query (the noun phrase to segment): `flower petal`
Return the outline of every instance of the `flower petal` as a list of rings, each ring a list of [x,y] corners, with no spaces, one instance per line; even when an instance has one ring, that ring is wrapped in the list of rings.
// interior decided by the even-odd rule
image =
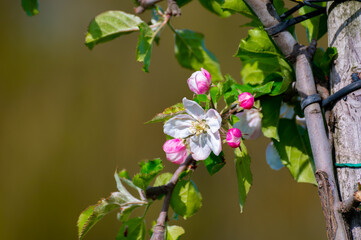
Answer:
[[[172,137],[177,138],[185,138],[192,134],[190,131],[190,127],[191,127],[194,120],[191,116],[184,114],[180,114],[168,120],[164,125],[163,129],[164,133]]]
[[[218,131],[214,133],[210,132],[207,133],[207,144],[213,152],[214,154],[218,156],[220,153],[222,149],[221,140],[219,132]]]
[[[233,127],[236,128],[240,129],[245,139],[255,139],[261,136],[262,135],[261,122],[261,118],[258,110],[254,109],[249,109],[251,110],[245,110],[242,112],[236,115],[240,120],[241,121],[235,123]]]
[[[210,128],[213,133],[214,133],[220,129],[221,125],[222,119],[218,112],[216,110],[212,109],[211,109],[207,111],[206,118],[206,122],[207,124]]]
[[[207,143],[207,135],[205,134],[201,134],[197,136],[192,136],[190,139],[190,148],[193,159],[198,160],[205,160],[210,155],[211,151],[211,150]]]
[[[203,108],[197,103],[194,101],[188,100],[187,98],[183,98],[183,104],[185,109],[187,113],[193,117],[193,118],[197,120],[201,120],[205,118],[205,112]]]
[[[191,76],[187,81],[188,84],[191,91],[197,94],[198,94],[198,89],[196,81],[196,78],[197,72],[194,72]]]

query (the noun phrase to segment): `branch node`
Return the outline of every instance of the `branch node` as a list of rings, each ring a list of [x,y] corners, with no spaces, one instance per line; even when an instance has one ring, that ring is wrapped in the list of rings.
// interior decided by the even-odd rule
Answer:
[[[181,11],[176,1],[177,0],[167,0],[168,4],[168,7],[165,13],[166,14],[172,16],[179,16],[181,15]]]
[[[352,196],[345,200],[341,202],[340,202],[338,210],[344,214],[349,213],[354,210],[358,210],[357,209],[360,204],[361,200],[361,191],[359,190],[352,195]]]

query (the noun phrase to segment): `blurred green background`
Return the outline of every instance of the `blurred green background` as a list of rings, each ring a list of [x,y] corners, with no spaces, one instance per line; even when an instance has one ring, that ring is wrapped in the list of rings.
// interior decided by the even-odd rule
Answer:
[[[95,16],[103,11],[120,9],[132,13],[134,7],[131,0],[86,0],[40,1],[40,15],[28,18],[22,9],[20,0],[10,1],[0,0],[1,15],[0,52],[0,240],[36,239],[40,240],[51,239],[55,240],[77,239],[76,220],[81,211],[116,189],[113,174],[116,168],[126,168],[132,174],[138,171],[138,161],[158,157],[166,159],[161,147],[165,140],[161,124],[144,125],[154,114],[186,97],[192,96],[185,82],[192,72],[181,68],[174,57],[173,33],[167,27],[162,33],[160,46],[154,46],[149,75],[141,71],[142,64],[135,61],[135,48],[138,34],[128,35],[108,43],[97,46],[90,52],[83,43],[88,23]],[[203,196],[203,206],[197,214],[186,221],[178,220],[187,232],[183,239],[325,239],[325,227],[316,187],[305,184],[295,184],[286,168],[277,172],[270,169],[265,160],[265,151],[268,141],[264,138],[246,142],[252,157],[252,168],[254,180],[243,214],[239,213],[236,179],[231,149],[224,145],[228,165],[212,178],[202,166],[198,168],[193,178]],[[238,27],[247,22],[240,15],[222,19],[203,9],[196,0],[182,9],[182,17],[171,20],[175,27],[191,29],[205,34],[206,47],[218,57],[223,73],[229,73],[239,81],[240,61],[231,56],[236,52],[239,40],[247,35],[247,29]],[[111,214],[92,229],[85,239],[114,239],[121,224],[116,220],[115,214]],[[161,203],[153,204],[147,219],[148,225],[157,217]],[[167,170],[172,171],[177,167],[166,161]],[[150,19],[146,13],[143,19]]]

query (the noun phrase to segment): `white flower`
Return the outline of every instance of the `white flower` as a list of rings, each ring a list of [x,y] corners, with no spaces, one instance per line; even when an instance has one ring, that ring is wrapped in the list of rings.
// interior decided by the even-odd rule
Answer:
[[[262,136],[261,121],[259,110],[255,109],[248,109],[250,110],[245,109],[244,111],[235,115],[236,116],[240,119],[240,121],[235,123],[233,127],[236,128],[240,129],[245,139],[255,139],[261,136]]]
[[[222,120],[221,117],[217,111],[213,109],[208,110],[206,114],[204,110],[200,105],[193,101],[183,98],[183,104],[185,109],[188,114],[180,114],[168,120],[164,125],[164,133],[175,138],[189,138],[190,144],[190,148],[193,159],[198,160],[205,160],[210,155],[211,151],[218,156],[221,151],[221,139],[218,130],[220,129]]]

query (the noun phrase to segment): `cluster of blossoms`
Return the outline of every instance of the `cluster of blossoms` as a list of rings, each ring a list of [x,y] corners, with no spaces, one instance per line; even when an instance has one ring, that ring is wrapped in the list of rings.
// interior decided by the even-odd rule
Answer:
[[[211,108],[207,112],[196,102],[183,97],[183,105],[187,114],[179,114],[168,120],[164,125],[164,133],[174,138],[165,142],[163,148],[169,161],[178,164],[182,164],[185,160],[189,152],[194,160],[205,160],[212,152],[218,156],[222,150],[222,143],[220,131],[225,132],[224,127],[222,127],[222,117],[215,109]],[[242,134],[241,129],[245,138],[254,138],[260,136],[261,122],[258,110],[253,109],[254,101],[253,95],[247,92],[240,94],[238,98],[239,106],[244,111],[239,114],[240,123],[228,130],[226,140],[229,146],[233,148],[237,148],[241,145]],[[195,71],[187,81],[189,87],[192,92],[196,94],[208,94],[211,87],[211,76],[209,72],[202,68],[201,71]],[[246,126],[243,131],[241,124]],[[257,128],[256,132],[253,128]]]

